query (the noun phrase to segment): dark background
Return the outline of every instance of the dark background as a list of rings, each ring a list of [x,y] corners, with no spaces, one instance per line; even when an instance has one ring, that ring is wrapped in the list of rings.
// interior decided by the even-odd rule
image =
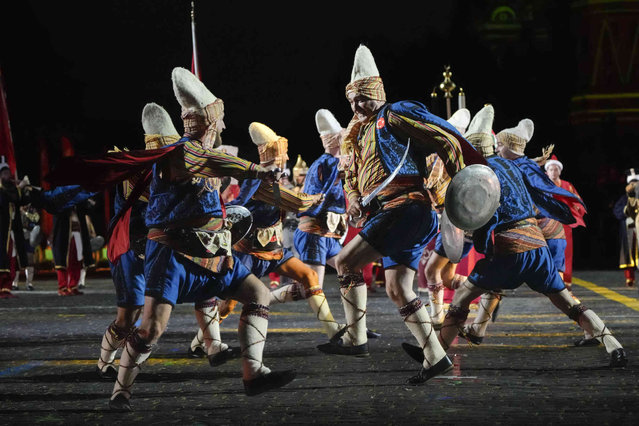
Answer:
[[[352,114],[344,95],[344,86],[349,82],[354,53],[359,43],[367,44],[375,57],[389,100],[414,99],[430,105],[430,92],[441,82],[445,64],[451,66],[453,81],[465,90],[469,111],[476,113],[486,102],[495,105],[495,132],[514,126],[525,117],[535,122],[535,133],[526,151],[531,158],[540,155],[542,147],[554,142],[556,154],[565,165],[562,177],[574,184],[588,205],[587,227],[575,230],[575,267],[616,268],[618,255],[617,224],[609,208],[623,192],[624,170],[635,165],[637,154],[634,129],[619,132],[615,117],[604,117],[584,139],[570,121],[571,97],[584,91],[589,79],[579,63],[589,48],[578,23],[579,15],[569,1],[465,1],[360,3],[356,6],[337,3],[296,2],[294,8],[278,8],[272,1],[259,4],[200,0],[196,2],[197,39],[202,80],[213,93],[225,101],[227,131],[223,132],[224,143],[239,146],[240,156],[257,161],[257,152],[247,133],[251,121],[260,121],[289,139],[290,167],[299,153],[309,164],[323,152],[313,118],[318,108],[329,108],[345,128]],[[60,156],[60,136],[69,137],[77,154],[95,154],[113,147],[142,148],[141,108],[149,101],[165,106],[180,131],[179,106],[173,94],[170,76],[174,66],[191,66],[190,0],[58,2],[24,1],[2,6],[0,64],[2,68],[19,175],[28,174],[35,184],[40,180],[37,140],[46,140],[51,168]],[[504,4],[517,14],[515,20],[494,13]],[[445,114],[442,103],[438,113]]]

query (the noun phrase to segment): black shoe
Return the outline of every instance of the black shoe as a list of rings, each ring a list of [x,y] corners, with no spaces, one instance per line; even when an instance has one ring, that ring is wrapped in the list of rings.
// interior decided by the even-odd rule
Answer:
[[[201,348],[203,347],[198,346],[193,350],[189,347],[187,355],[192,358],[203,358],[207,356],[206,352]]]
[[[460,331],[457,336],[465,339],[471,343],[476,345],[480,345],[483,341],[483,337],[477,336],[470,333]]]
[[[363,344],[355,346],[348,346],[344,345],[340,339],[338,342],[331,341],[327,343],[316,346],[322,352],[328,354],[346,355],[350,356],[363,357],[367,357],[370,355],[369,350],[368,343]]]
[[[225,363],[229,360],[238,357],[241,351],[233,348],[229,347],[225,350],[212,355],[207,355],[209,362],[210,366],[214,367],[219,366]]]
[[[132,410],[129,399],[125,397],[121,392],[114,398],[109,400],[109,407],[112,411],[125,412],[131,412]]]
[[[405,343],[402,343],[402,347],[407,354],[416,361],[421,364],[423,364],[424,358],[423,350],[418,346],[407,343],[403,342]]]
[[[28,285],[27,283],[27,288],[29,291],[33,291],[35,288],[33,284],[29,283]]]
[[[611,352],[610,359],[610,367],[615,368],[619,368],[624,367],[628,364],[628,360],[625,352],[623,348],[618,348]]]
[[[288,370],[284,371],[272,371],[269,373],[248,381],[243,380],[245,392],[246,396],[254,396],[270,390],[282,387],[294,380],[296,376],[296,372],[293,370]]]
[[[585,339],[587,338],[582,338],[574,342],[574,346],[578,347],[599,346],[600,344],[599,340],[595,338]]]
[[[367,336],[367,338],[372,339],[377,338],[381,338],[381,333],[368,329],[366,330]]]
[[[100,379],[113,380],[117,379],[118,373],[117,369],[112,365],[108,365],[104,371],[99,367],[96,366],[96,373]]]
[[[408,384],[415,385],[422,384],[428,380],[434,377],[449,371],[453,368],[453,364],[447,355],[429,369],[422,367],[418,374],[408,379]]]

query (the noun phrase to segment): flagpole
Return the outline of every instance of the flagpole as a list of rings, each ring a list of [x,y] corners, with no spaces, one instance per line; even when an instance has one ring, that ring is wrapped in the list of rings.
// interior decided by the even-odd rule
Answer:
[[[191,21],[192,43],[193,54],[192,58],[193,72],[199,79],[201,79],[200,74],[199,64],[197,52],[196,36],[195,17],[195,1],[191,1]]]

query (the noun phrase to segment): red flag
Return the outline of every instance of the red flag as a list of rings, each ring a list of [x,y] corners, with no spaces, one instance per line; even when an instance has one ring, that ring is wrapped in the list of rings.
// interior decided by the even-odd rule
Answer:
[[[61,156],[64,157],[71,157],[75,155],[74,148],[72,143],[69,138],[65,137],[67,136],[62,136],[60,140],[61,146]]]
[[[9,166],[12,174],[17,178],[17,170],[13,142],[11,134],[9,117],[4,86],[4,82],[1,69],[0,70],[0,155],[4,156],[5,160]]]

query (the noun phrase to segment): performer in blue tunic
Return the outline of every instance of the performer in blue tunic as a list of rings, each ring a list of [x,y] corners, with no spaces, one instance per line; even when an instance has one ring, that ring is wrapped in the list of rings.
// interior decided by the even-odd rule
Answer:
[[[134,330],[134,325],[140,314],[145,301],[144,255],[148,230],[145,224],[145,218],[149,194],[147,190],[130,206],[130,210],[127,214],[128,220],[126,243],[129,249],[115,258],[111,252],[108,253],[111,274],[116,293],[117,307],[116,319],[108,326],[102,338],[96,372],[100,378],[111,379],[117,378],[117,369],[114,363],[117,351],[124,343],[126,339]],[[160,106],[154,103],[149,103],[143,108],[142,121],[146,149],[155,149],[175,143],[180,137],[167,112]],[[131,193],[134,183],[128,180],[116,186],[114,201],[115,219],[119,218]],[[113,219],[109,227],[116,226]]]
[[[288,211],[298,214],[309,210],[316,211],[317,205],[322,203],[326,194],[319,192],[310,194],[290,190],[279,185],[275,186],[267,185],[257,179],[247,179],[242,182],[239,196],[229,204],[234,205],[242,205],[251,211],[254,221],[252,229],[246,237],[233,246],[234,253],[255,276],[262,277],[274,272],[281,276],[292,278],[294,283],[284,284],[271,291],[270,304],[283,303],[300,300],[307,300],[328,338],[332,338],[339,331],[339,326],[333,317],[322,288],[318,282],[318,274],[293,255],[292,251],[284,247],[282,241],[282,220]],[[283,167],[288,157],[287,152],[288,142],[286,138],[277,135],[273,130],[261,123],[254,122],[248,127],[253,142],[257,145],[262,166],[274,165],[279,168]]]
[[[438,341],[432,327],[429,314],[413,290],[413,280],[423,248],[436,232],[435,213],[423,188],[426,156],[436,152],[442,159],[449,175],[454,176],[468,164],[485,161],[463,138],[452,125],[432,114],[422,104],[412,101],[387,103],[383,84],[370,50],[361,44],[356,53],[350,82],[346,88],[346,95],[354,115],[347,129],[344,143],[345,153],[352,153],[353,158],[346,173],[344,186],[348,200],[348,214],[356,221],[363,222],[363,229],[338,254],[336,264],[348,331],[352,337],[350,344],[342,340],[319,346],[320,350],[333,354],[364,356],[369,354],[366,333],[366,287],[360,268],[381,257],[385,271],[387,294],[398,307],[404,322],[423,348],[424,358],[421,370],[408,381],[417,385],[453,367]],[[372,206],[362,206],[361,198],[372,194]]]
[[[273,181],[276,176],[274,172],[249,162],[211,149],[221,143],[220,132],[224,129],[222,100],[217,98],[187,69],[174,68],[172,77],[175,94],[182,108],[185,136],[176,143],[155,151],[167,151],[153,166],[145,224],[149,229],[145,252],[145,302],[141,327],[128,338],[122,354],[117,379],[110,402],[111,409],[130,410],[131,388],[143,362],[148,358],[154,345],[166,328],[173,306],[177,303],[202,301],[213,297],[234,298],[243,304],[238,332],[241,346],[244,386],[246,395],[253,395],[284,385],[295,378],[294,371],[273,372],[263,364],[262,355],[267,330],[270,295],[263,283],[244,266],[231,252],[231,238],[229,226],[218,192],[219,179],[209,179],[222,176],[241,178],[262,178]],[[139,182],[133,190],[133,200],[139,196]]]
[[[303,192],[309,194],[325,194],[322,202],[302,212],[298,213],[299,223],[294,235],[295,247],[300,256],[300,260],[317,273],[318,279],[318,286],[322,288],[327,264],[335,268],[335,258],[341,249],[340,239],[346,234],[346,205],[339,165],[340,161],[338,156],[344,130],[330,111],[326,109],[321,109],[316,112],[315,119],[317,129],[325,151],[321,156],[312,163],[308,170],[304,183]],[[332,322],[325,325],[331,328],[329,337],[333,337],[339,329],[337,322]],[[321,302],[328,308],[328,303],[325,299]],[[349,339],[349,334],[345,333],[344,338]]]
[[[544,192],[539,189],[542,185],[538,183],[533,187],[531,182],[535,179],[533,171],[520,168],[516,162],[503,158],[509,154],[500,152],[507,146],[503,144],[504,139],[517,144],[525,144],[520,133],[509,133],[496,145],[501,157],[488,157],[488,164],[498,176],[501,190],[499,207],[489,222],[473,233],[475,248],[487,256],[477,263],[467,280],[456,291],[438,338],[446,350],[459,332],[463,332],[463,325],[468,315],[470,302],[487,291],[517,288],[525,282],[530,288],[547,296],[554,305],[576,322],[585,332],[601,341],[610,355],[610,367],[623,367],[628,363],[624,349],[597,315],[582,304],[575,301],[566,288],[554,264],[543,235],[535,219],[535,207],[545,215],[567,223],[575,222],[567,204],[548,195],[551,191]],[[491,237],[494,231],[494,243]]]

